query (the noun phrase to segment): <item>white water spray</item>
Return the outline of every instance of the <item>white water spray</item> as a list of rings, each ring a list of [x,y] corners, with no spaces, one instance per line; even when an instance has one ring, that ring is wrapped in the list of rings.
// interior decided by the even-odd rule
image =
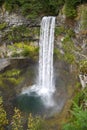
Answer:
[[[32,86],[32,87],[28,89],[30,90],[23,90],[22,94],[27,93],[36,92],[38,96],[41,96],[41,98],[44,103],[47,107],[53,106],[54,104],[53,98],[53,94],[55,91],[54,79],[53,72],[53,58],[54,42],[54,37],[55,21],[55,17],[43,17],[41,24],[40,36],[39,47],[40,45],[39,58],[39,72],[38,81],[37,85]]]
[[[41,29],[40,40],[39,45],[40,45],[39,60],[39,85],[43,91],[44,88],[45,89],[48,91],[54,91],[53,75],[53,57],[54,41],[54,33],[55,21],[55,17],[44,17],[42,20],[41,25]]]

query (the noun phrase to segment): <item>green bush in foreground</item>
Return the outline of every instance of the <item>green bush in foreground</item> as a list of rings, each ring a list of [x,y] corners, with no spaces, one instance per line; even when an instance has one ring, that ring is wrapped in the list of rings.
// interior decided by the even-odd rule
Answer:
[[[75,106],[72,112],[73,118],[70,123],[65,124],[63,130],[87,130],[87,110],[85,110],[85,111],[81,109],[81,108],[76,105]]]
[[[75,98],[74,99],[74,100],[72,107],[71,114],[72,118],[71,116],[70,121],[63,126],[63,130],[87,130],[87,88],[83,89],[85,90],[82,90],[76,94]]]
[[[8,121],[6,111],[4,110],[2,97],[0,97],[0,130],[6,130],[4,128],[8,125]]]
[[[42,126],[43,122],[43,121],[39,116],[33,117],[31,113],[30,114],[28,118],[28,129],[26,130],[44,130],[43,128],[43,124]]]
[[[12,118],[12,124],[11,122],[12,126],[12,130],[23,130],[23,129],[22,116],[20,110],[16,108],[14,110],[14,114]]]

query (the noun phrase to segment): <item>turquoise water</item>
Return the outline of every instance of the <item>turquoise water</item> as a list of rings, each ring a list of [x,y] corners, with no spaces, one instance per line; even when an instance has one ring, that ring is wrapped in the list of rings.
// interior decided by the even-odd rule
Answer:
[[[35,114],[43,114],[43,113],[45,109],[45,108],[40,97],[34,92],[30,94],[31,95],[25,94],[21,95],[16,98],[16,101],[18,106],[22,111],[26,112],[30,113],[28,112]]]

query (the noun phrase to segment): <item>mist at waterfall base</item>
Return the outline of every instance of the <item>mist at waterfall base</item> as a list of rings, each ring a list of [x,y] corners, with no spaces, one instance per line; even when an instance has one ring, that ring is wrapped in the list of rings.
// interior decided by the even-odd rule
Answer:
[[[56,90],[54,81],[53,64],[53,58],[54,42],[54,38],[55,22],[55,17],[43,17],[41,24],[40,34],[40,38],[39,45],[40,46],[39,53],[39,64],[38,73],[39,73],[36,79],[36,84],[30,87],[24,88],[22,90],[21,97],[20,95],[19,102],[24,102],[24,104],[30,111],[31,112],[40,113],[40,112],[42,113],[43,111],[52,110],[54,109],[54,112],[57,108],[57,105],[55,100],[54,99],[55,90]]]

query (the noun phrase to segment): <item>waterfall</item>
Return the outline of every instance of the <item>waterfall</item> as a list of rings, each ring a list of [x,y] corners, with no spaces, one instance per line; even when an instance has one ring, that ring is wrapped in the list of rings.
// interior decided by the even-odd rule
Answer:
[[[55,92],[54,78],[53,73],[53,58],[54,42],[54,37],[55,21],[55,17],[51,17],[51,16],[49,17],[43,17],[41,24],[40,36],[39,47],[40,45],[39,58],[39,67],[38,78],[37,82],[38,81],[36,85],[30,86],[32,87],[28,89],[30,90],[23,90],[23,94],[27,93],[29,94],[33,92],[34,92],[39,96],[40,96],[45,105],[45,106],[49,107],[54,105],[53,97],[53,93]]]
[[[51,92],[55,91],[54,90],[53,74],[53,58],[54,42],[54,35],[55,21],[55,17],[43,17],[41,24],[40,36],[39,47],[40,45],[39,58],[39,82],[38,87],[39,85],[40,92],[42,92],[42,94],[46,92],[46,93]]]

